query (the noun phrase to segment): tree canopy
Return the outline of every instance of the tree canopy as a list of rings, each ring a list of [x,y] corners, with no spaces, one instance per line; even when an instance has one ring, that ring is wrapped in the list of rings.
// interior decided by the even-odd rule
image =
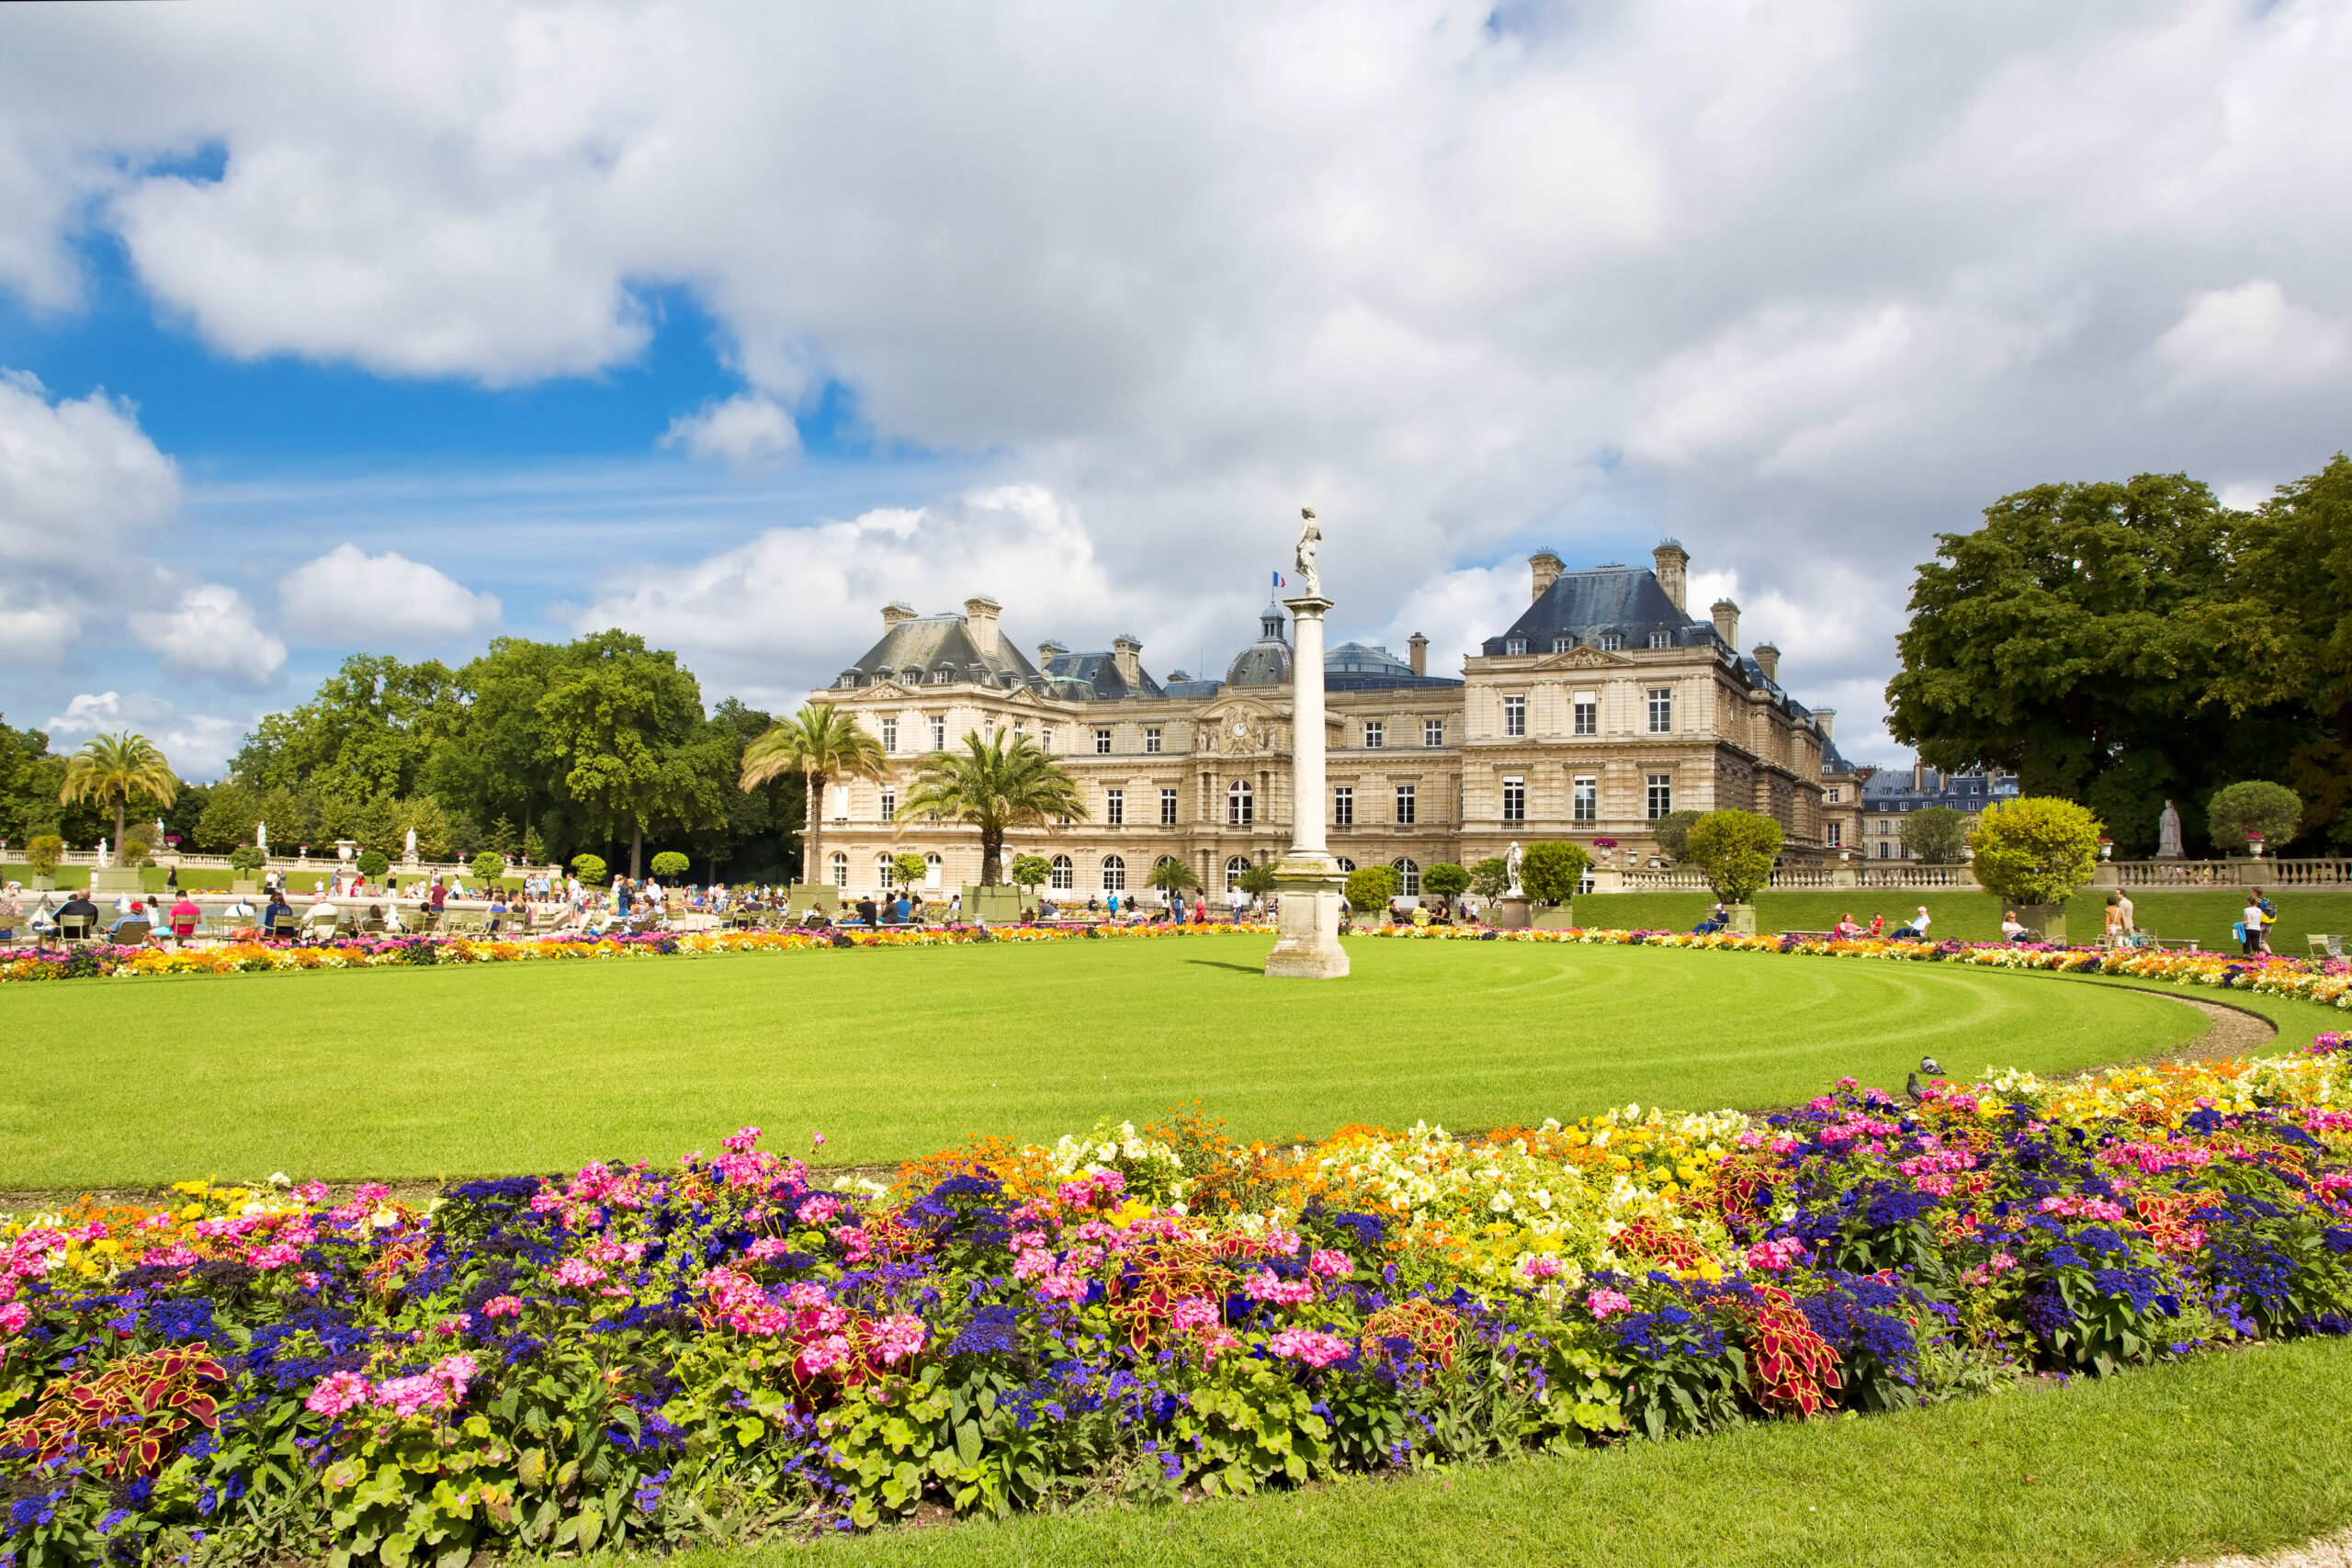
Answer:
[[[1905,816],[1901,825],[1901,840],[1914,859],[1929,865],[1949,865],[1960,863],[1967,842],[1968,824],[1966,814],[1948,807],[1928,807]]]
[[[1572,840],[1544,840],[1531,842],[1523,852],[1521,868],[1522,889],[1530,898],[1547,905],[1557,905],[1571,900],[1592,862],[1589,852]]]
[[[2202,837],[2205,802],[2224,781],[2273,777],[2298,787],[2306,803],[2303,837],[2352,846],[2352,464],[2340,453],[2321,471],[2287,486],[2254,513],[2223,508],[2207,485],[2184,475],[2140,475],[2127,481],[2048,484],[2004,497],[1986,509],[1980,530],[1939,536],[1937,559],[1918,569],[1908,628],[1897,640],[1903,668],[1889,684],[1890,732],[1940,768],[1993,767],[2018,773],[2025,794],[2075,800],[2102,818],[2127,855],[2153,851],[2164,800],[2177,800],[2189,833]]]
[[[1769,884],[1772,865],[1783,841],[1782,829],[1774,818],[1738,809],[1723,809],[1706,813],[1691,828],[1688,836],[1688,859],[1702,869],[1717,896],[1729,904],[1745,904]]]
[[[60,794],[61,802],[95,801],[113,810],[113,843],[119,851],[124,846],[127,807],[132,799],[148,799],[168,806],[181,785],[163,752],[144,735],[126,731],[95,736],[66,761]]]
[[[1973,874],[1982,886],[2010,902],[2027,905],[2059,905],[2091,879],[2097,868],[2101,823],[2087,809],[2069,800],[2029,796],[1988,806],[1978,817],[1971,833]]]

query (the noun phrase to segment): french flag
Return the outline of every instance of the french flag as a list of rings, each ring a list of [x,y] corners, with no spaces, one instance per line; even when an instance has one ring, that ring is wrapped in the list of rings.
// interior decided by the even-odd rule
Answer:
[[[1274,571],[1272,575],[1273,589],[1278,591],[1286,585],[1284,579],[1279,571]]]

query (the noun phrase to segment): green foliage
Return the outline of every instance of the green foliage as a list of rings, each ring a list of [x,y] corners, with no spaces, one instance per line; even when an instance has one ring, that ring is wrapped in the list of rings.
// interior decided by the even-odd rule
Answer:
[[[94,801],[112,807],[114,822],[113,841],[119,846],[125,840],[125,818],[129,803],[134,799],[151,799],[168,806],[180,785],[163,753],[145,736],[125,731],[95,736],[67,760],[60,795],[61,802]]]
[[[607,875],[607,866],[603,858],[594,854],[584,852],[573,857],[571,863],[571,869],[583,885],[601,886]]]
[[[241,874],[250,874],[262,869],[266,864],[267,855],[256,846],[249,843],[239,845],[231,851],[228,857],[232,869]]]
[[[1700,819],[1701,814],[1695,810],[1682,809],[1668,813],[1651,824],[1652,835],[1660,851],[1671,861],[1679,862],[1688,858],[1688,835],[1690,829]]]
[[[372,882],[379,880],[389,874],[391,863],[390,857],[380,851],[370,849],[358,853],[355,864],[359,874]]]
[[[242,783],[232,779],[211,788],[192,836],[198,849],[211,852],[220,852],[253,842],[256,825],[261,821],[260,795]]]
[[[1521,887],[1530,898],[1550,906],[1571,900],[1592,860],[1588,851],[1572,841],[1552,840],[1531,842],[1523,852],[1521,863]]]
[[[501,856],[485,851],[472,857],[469,868],[477,879],[486,881],[495,878],[504,870],[504,863]]]
[[[1461,865],[1452,863],[1439,863],[1429,867],[1423,874],[1422,886],[1426,891],[1450,904],[1470,887],[1471,873]]]
[[[676,878],[685,875],[692,866],[688,855],[673,851],[664,851],[654,855],[650,863],[652,875],[661,878]]]
[[[1382,910],[1401,890],[1401,879],[1394,868],[1385,865],[1364,865],[1349,874],[1345,885],[1345,897],[1351,909],[1360,913],[1371,913]]]
[[[888,764],[878,739],[865,731],[852,715],[827,702],[805,705],[794,717],[777,721],[741,749],[739,759],[739,787],[746,793],[773,784],[784,778],[798,776],[803,791],[804,852],[802,857],[803,879],[813,880],[822,862],[820,846],[823,801],[828,782],[836,778],[882,779],[888,775]]]
[[[547,863],[548,851],[546,841],[537,827],[525,829],[522,840],[522,853],[526,863],[534,865],[539,865]]]
[[[892,858],[893,874],[898,885],[915,893],[918,898],[928,875],[929,864],[923,854],[904,851]],[[1018,874],[1024,861],[1035,861],[1037,857],[1023,857],[1014,863],[1015,883],[1023,886],[1035,886],[1051,874],[1047,865],[1033,881],[1022,884]]]
[[[1915,860],[1928,865],[1949,865],[1960,863],[1968,840],[1968,815],[1951,807],[1931,807],[1907,815],[1901,823],[1901,840]]]
[[[424,784],[426,770],[440,742],[459,733],[467,721],[458,682],[447,667],[432,660],[411,667],[389,655],[354,654],[322,685],[310,702],[262,719],[232,762],[232,773],[258,789],[301,789],[354,801],[378,795],[406,796]]]
[[[1469,890],[1485,901],[1498,897],[1508,891],[1510,885],[1509,865],[1503,857],[1487,857],[1468,868],[1470,876]]]
[[[669,651],[650,649],[634,635],[611,630],[583,639],[554,674],[535,706],[545,748],[563,766],[562,788],[591,830],[630,844],[634,875],[643,836],[650,830],[690,830],[724,821],[727,777],[736,753],[704,720],[699,685]]]
[[[2272,848],[2294,838],[2303,817],[2303,804],[2295,791],[2272,782],[2249,781],[2229,784],[2215,792],[2208,804],[2208,816],[2215,848],[2223,852],[2238,852],[2245,847],[2249,835],[2258,834]]]
[[[1185,863],[1174,857],[1162,856],[1155,863],[1146,878],[1147,886],[1174,896],[1201,886],[1198,874]]]
[[[1045,857],[1032,854],[1014,857],[1008,873],[1008,878],[1015,886],[1025,888],[1034,888],[1046,885],[1051,878],[1051,863]],[[916,880],[920,881],[925,873],[922,857],[913,856],[917,864]]]
[[[64,848],[62,839],[54,834],[40,834],[30,839],[26,847],[27,863],[33,874],[46,877],[53,874],[61,860]]]
[[[2011,802],[1989,804],[1978,817],[1971,836],[1973,872],[1979,884],[2008,902],[2030,905],[2059,905],[2094,876],[2102,825],[2087,809],[2070,801],[2026,795]]]
[[[1009,828],[1043,825],[1058,818],[1083,819],[1089,815],[1073,777],[1024,734],[1000,732],[986,741],[976,733],[966,735],[963,752],[939,752],[925,763],[898,812],[900,821],[933,817],[978,828],[981,841],[981,882],[984,886],[998,884],[1003,837]]]
[[[1733,808],[1706,813],[1692,827],[1688,837],[1688,860],[1699,866],[1720,898],[1730,904],[1746,904],[1769,883],[1773,862],[1784,840],[1779,822],[1770,818]]]
[[[1263,864],[1252,864],[1237,874],[1233,885],[1253,897],[1261,897],[1273,891],[1276,885],[1276,878],[1272,867]]]

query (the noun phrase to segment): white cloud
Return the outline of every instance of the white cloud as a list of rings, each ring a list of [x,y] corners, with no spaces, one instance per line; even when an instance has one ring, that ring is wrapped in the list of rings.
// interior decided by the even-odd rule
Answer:
[[[695,457],[720,460],[740,473],[770,471],[797,460],[801,450],[797,430],[790,415],[773,400],[758,394],[741,394],[707,405],[694,414],[676,418],[662,439],[664,446],[682,446]]]
[[[266,686],[273,682],[286,660],[286,644],[256,625],[251,606],[234,588],[206,582],[185,590],[170,611],[136,613],[130,617],[130,628],[141,643],[162,654],[166,669],[236,685]]]
[[[170,700],[144,693],[123,694],[111,690],[102,693],[75,694],[62,714],[51,716],[44,727],[58,742],[72,746],[96,733],[130,730],[145,735],[160,748],[178,776],[193,781],[219,776],[237,749],[252,720],[212,715],[182,713]]]
[[[379,642],[399,646],[442,645],[482,637],[498,628],[503,610],[497,595],[469,591],[439,570],[390,551],[371,557],[348,541],[288,573],[278,583],[281,621],[295,636],[347,649]]]
[[[2273,279],[2256,279],[2233,288],[2200,291],[2191,297],[2179,321],[2156,339],[2154,355],[2171,371],[2170,390],[2180,392],[2213,388],[2276,392],[2296,391],[2340,376],[2346,367],[2352,334],[2346,322],[2289,301],[2281,286]]]

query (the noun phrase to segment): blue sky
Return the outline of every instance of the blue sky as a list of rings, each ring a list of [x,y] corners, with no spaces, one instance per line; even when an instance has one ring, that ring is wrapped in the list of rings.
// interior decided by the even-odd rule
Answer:
[[[1142,637],[1150,669],[1217,667],[1247,640],[1302,502],[1322,513],[1340,634],[1391,643],[1425,631],[1442,667],[1515,615],[1537,546],[1581,565],[1641,559],[1662,534],[1690,547],[1699,603],[1726,592],[1855,756],[1897,756],[1878,723],[1912,569],[1997,495],[2040,481],[2187,468],[2244,502],[2325,461],[2352,423],[2352,217],[2312,196],[2352,178],[2352,14],[2324,3],[1986,4],[1958,18],[1849,1],[1732,12],[1683,0],[1480,8],[1435,1],[1102,9],[603,6],[424,0],[394,15],[233,2],[202,7],[0,6],[0,712],[74,743],[99,727],[141,726],[206,777],[248,726],[357,649],[462,660],[498,632],[551,637],[620,624],[681,652],[707,692],[786,707],[869,643],[888,599],[936,611],[989,592],[1021,642]]]

